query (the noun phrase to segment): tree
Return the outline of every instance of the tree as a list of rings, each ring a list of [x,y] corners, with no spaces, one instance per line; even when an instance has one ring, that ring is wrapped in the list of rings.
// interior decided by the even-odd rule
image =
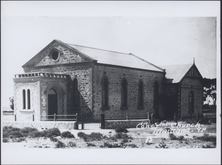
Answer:
[[[210,79],[204,78],[203,81],[203,102],[204,100],[203,104],[206,105],[214,105],[215,107],[216,103],[216,78],[214,79]]]
[[[10,103],[10,107],[13,111],[14,109],[14,97],[13,96],[9,98]]]

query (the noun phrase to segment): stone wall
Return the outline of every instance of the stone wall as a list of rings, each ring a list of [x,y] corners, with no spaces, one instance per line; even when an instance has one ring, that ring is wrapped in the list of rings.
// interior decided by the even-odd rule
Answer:
[[[184,78],[181,83],[181,117],[188,117],[190,116],[188,112],[189,111],[188,104],[189,92],[192,90],[194,94],[194,114],[191,116],[197,116],[197,115],[199,111],[199,115],[202,115],[203,97],[203,91],[202,84],[200,79]]]
[[[52,88],[56,90],[58,97],[58,115],[66,115],[68,110],[68,104],[67,100],[68,94],[67,86],[68,84],[67,79],[55,79],[45,78],[40,81],[40,90],[41,88],[40,95],[41,115],[48,114],[48,98],[47,93],[48,95],[48,90],[50,90]]]
[[[90,63],[86,63],[88,64],[76,64],[65,66],[67,65],[61,65],[63,66],[57,65],[59,66],[43,67],[30,69],[26,69],[26,73],[35,72],[44,72],[60,74],[64,74],[69,75],[71,79],[68,81],[71,81],[67,83],[67,93],[68,91],[67,98],[68,96],[67,103],[67,107],[68,105],[67,112],[70,113],[75,113],[71,111],[73,111],[72,104],[73,100],[71,92],[72,92],[72,82],[71,82],[75,77],[78,81],[78,89],[80,93],[80,108],[82,112],[83,113],[88,115],[88,116],[92,115],[92,90],[91,86],[92,82],[92,67]]]
[[[97,64],[95,67],[93,73],[93,96],[94,100],[93,104],[94,114],[94,118],[99,119],[101,114],[103,111],[101,110],[102,96],[101,92],[102,88],[101,82],[105,73],[109,81],[109,102],[110,110],[104,110],[105,118],[110,119],[125,119],[126,113],[130,117],[138,118],[143,117],[147,117],[147,112],[154,112],[153,106],[154,86],[154,82],[157,81],[159,85],[159,95],[162,94],[163,90],[162,84],[164,76],[164,73],[133,69],[112,66],[102,65]],[[128,109],[124,110],[120,110],[121,104],[121,82],[123,78],[126,78],[128,83]],[[137,109],[138,95],[138,84],[139,80],[142,80],[144,84],[144,109]],[[162,109],[159,109],[159,114],[163,115]]]
[[[39,85],[40,81],[35,81],[37,82],[15,82],[14,87],[14,110],[16,115],[17,121],[24,121],[22,120],[28,121],[32,121],[33,119],[33,113],[36,117],[36,120],[39,120],[40,115],[39,98],[39,90],[40,92]],[[29,88],[30,92],[30,109],[27,108],[27,91]],[[26,107],[24,110],[23,107],[23,90],[25,90],[26,92]]]

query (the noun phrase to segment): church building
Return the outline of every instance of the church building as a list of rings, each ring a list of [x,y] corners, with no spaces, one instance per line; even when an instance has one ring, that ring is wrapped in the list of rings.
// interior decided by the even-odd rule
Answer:
[[[99,120],[104,113],[106,119],[126,119],[126,116],[131,119],[144,118],[153,114],[157,119],[172,119],[176,116],[178,119],[202,114],[202,95],[203,91],[202,82],[202,77],[195,64],[166,66],[160,67],[148,62],[133,54],[122,53],[83,46],[65,43],[58,40],[53,40],[35,56],[22,66],[24,70],[25,74],[16,74],[14,80],[14,110],[17,117],[17,121],[45,121],[55,114],[63,116],[68,119],[70,115],[77,114],[83,114],[87,120]]]

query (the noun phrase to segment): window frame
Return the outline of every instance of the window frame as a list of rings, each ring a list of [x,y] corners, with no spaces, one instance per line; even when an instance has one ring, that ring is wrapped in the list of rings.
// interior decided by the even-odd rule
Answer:
[[[123,110],[129,109],[128,108],[128,83],[126,78],[123,78],[121,82],[121,107],[119,107]]]
[[[141,110],[142,109],[144,109],[144,85],[143,80],[139,80],[138,85],[138,97],[137,104],[137,108]]]

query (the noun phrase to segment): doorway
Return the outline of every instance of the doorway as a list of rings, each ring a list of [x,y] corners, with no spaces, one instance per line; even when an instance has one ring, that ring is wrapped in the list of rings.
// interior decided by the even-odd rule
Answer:
[[[52,117],[51,115],[57,114],[58,106],[58,99],[56,90],[52,89],[50,89],[48,93],[48,115],[50,115],[49,118],[52,119],[53,119],[53,115]]]

